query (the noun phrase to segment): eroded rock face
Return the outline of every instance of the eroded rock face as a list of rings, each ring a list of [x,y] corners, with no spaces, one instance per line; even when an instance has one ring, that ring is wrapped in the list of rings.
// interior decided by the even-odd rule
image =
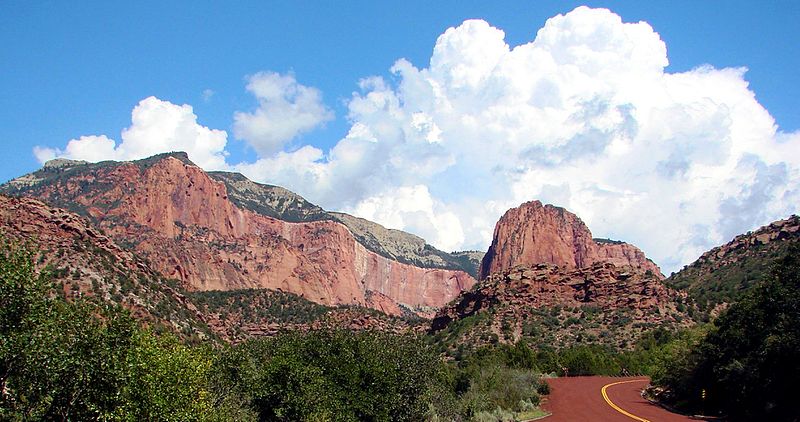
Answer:
[[[431,325],[431,332],[438,332],[469,317],[477,316],[470,329],[454,330],[460,337],[456,343],[478,344],[487,342],[487,335],[496,334],[501,342],[516,343],[524,335],[540,341],[542,333],[526,333],[525,325],[560,314],[561,310],[574,310],[575,326],[559,320],[544,331],[561,342],[579,331],[599,333],[605,331],[613,335],[617,345],[623,348],[631,346],[636,338],[650,326],[685,326],[691,323],[680,305],[686,298],[686,294],[669,289],[653,273],[629,266],[619,266],[609,262],[596,262],[586,267],[573,269],[546,263],[529,266],[517,266],[494,273],[471,290],[463,292],[457,299],[438,311]],[[575,340],[566,340],[569,345]]]
[[[36,255],[34,263],[41,272],[46,267],[55,286],[63,291],[64,296],[68,301],[81,297],[95,301],[111,303],[125,307],[136,318],[147,324],[156,323],[172,328],[180,336],[197,335],[204,337],[210,333],[203,317],[192,304],[186,302],[185,297],[163,283],[158,274],[136,255],[115,243],[113,239],[95,227],[85,218],[63,209],[52,207],[31,198],[11,198],[0,194],[0,236],[4,239],[33,249]]]
[[[90,171],[75,172],[25,190],[23,194],[83,209],[117,242],[127,245],[147,259],[153,268],[166,277],[180,279],[191,290],[225,290],[247,288],[267,288],[296,294],[325,305],[351,304],[369,306],[395,315],[410,310],[428,315],[474,284],[475,280],[463,271],[422,268],[392,260],[368,250],[357,241],[346,226],[334,220],[288,222],[237,207],[228,197],[225,183],[214,179],[183,156],[168,155],[136,163],[116,163],[95,167]]]
[[[625,265],[650,271],[659,278],[664,278],[658,266],[648,259],[641,250],[632,245],[622,242],[598,240],[593,239],[590,231],[580,218],[564,209],[550,205],[543,205],[538,201],[530,201],[510,210],[497,222],[492,243],[483,259],[480,271],[480,280],[493,273],[506,270],[518,265],[533,265],[541,263],[547,263],[570,269],[589,267],[598,262],[609,262],[621,266]]]

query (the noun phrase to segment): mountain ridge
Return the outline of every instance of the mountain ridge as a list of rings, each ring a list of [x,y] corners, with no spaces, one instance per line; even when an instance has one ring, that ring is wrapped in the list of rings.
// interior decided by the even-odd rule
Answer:
[[[790,244],[800,242],[800,216],[792,215],[784,219],[774,221],[750,232],[738,235],[725,244],[715,247],[704,253],[696,260],[664,280],[671,287],[686,291],[701,309],[712,311],[719,306],[724,307],[735,301],[767,275],[775,260],[784,256]]]
[[[4,184],[0,190],[6,194],[32,196],[87,216],[112,233],[124,244],[151,260],[163,275],[183,280],[191,288],[203,290],[261,287],[289,291],[326,305],[355,304],[373,307],[391,314],[402,314],[401,305],[425,314],[442,305],[462,289],[475,283],[468,273],[460,269],[422,268],[387,258],[370,250],[357,241],[348,227],[336,219],[319,219],[330,215],[296,195],[274,198],[268,195],[289,190],[250,183],[246,186],[234,186],[235,182],[243,183],[243,179],[229,175],[213,177],[194,165],[184,153],[167,153],[132,162],[79,163],[63,161]],[[276,219],[253,210],[239,208],[231,197],[244,197],[246,188],[258,191],[274,201],[260,202],[277,213],[288,210],[294,212],[295,222]]]
[[[419,267],[462,270],[476,277],[478,268],[473,264],[452,256],[460,252],[448,253],[437,249],[418,236],[395,229],[389,229],[370,221],[370,225],[381,231],[395,234],[390,236],[383,236],[388,245],[361,228],[358,221],[369,221],[358,217],[335,211],[328,211],[308,201],[301,196],[283,187],[255,182],[240,173],[221,171],[208,171],[209,177],[226,184],[228,197],[238,207],[266,216],[289,222],[308,222],[329,220],[338,221],[346,226],[366,248],[382,256]],[[0,192],[10,195],[23,195],[37,184],[63,178],[77,172],[94,170],[101,167],[116,166],[126,163],[133,163],[145,169],[165,158],[172,157],[187,165],[196,166],[183,151],[175,151],[158,154],[144,159],[129,161],[114,161],[110,160],[92,163],[86,161],[58,158],[46,162],[41,169],[8,181],[0,186]],[[82,215],[87,215],[86,210],[69,201],[60,201],[55,197],[56,205],[69,209]],[[402,253],[398,253],[393,245],[405,242],[415,243],[413,247],[408,248]]]

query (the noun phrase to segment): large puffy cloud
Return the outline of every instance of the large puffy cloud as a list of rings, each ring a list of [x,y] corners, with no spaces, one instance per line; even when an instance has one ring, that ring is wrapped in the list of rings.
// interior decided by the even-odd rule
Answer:
[[[667,73],[667,46],[647,23],[625,23],[609,10],[582,7],[549,19],[528,44],[508,46],[503,31],[480,20],[471,20],[444,32],[437,40],[426,68],[400,58],[391,69],[394,78],[366,77],[348,103],[349,133],[327,152],[310,145],[290,149],[290,140],[331,118],[318,91],[298,84],[293,77],[267,73],[251,77],[247,88],[259,101],[258,110],[234,114],[234,134],[250,143],[260,155],[256,162],[227,164],[256,180],[285,186],[328,208],[348,211],[392,227],[416,232],[443,249],[485,249],[490,241],[494,223],[505,210],[533,198],[566,207],[584,219],[596,235],[636,243],[668,272],[694,260],[700,253],[741,233],[797,211],[800,194],[800,133],[781,133],[769,113],[758,103],[746,80],[746,69],[702,66],[687,72]],[[124,135],[120,147],[106,137],[87,137],[71,141],[64,151],[38,150],[38,157],[60,155],[122,158],[135,148]],[[224,159],[224,143],[209,149],[211,157]]]
[[[248,77],[247,90],[258,99],[259,105],[254,112],[235,112],[233,130],[236,137],[244,140],[256,150],[259,155],[266,156],[281,151],[286,144],[299,135],[307,132],[332,119],[334,114],[323,104],[320,90],[297,83],[293,75],[282,75],[272,72],[262,72]]]
[[[437,40],[428,66],[420,68],[401,58],[391,69],[397,82],[393,84],[379,77],[365,78],[349,103],[350,133],[331,150],[287,171],[276,171],[277,161],[298,163],[299,155],[310,158],[304,151],[284,154],[242,171],[258,176],[257,167],[271,168],[268,180],[289,186],[328,207],[343,209],[393,227],[416,231],[444,249],[487,247],[494,222],[506,209],[533,198],[570,208],[585,220],[596,235],[635,242],[669,272],[689,262],[704,251],[740,233],[797,211],[800,162],[800,135],[779,133],[774,121],[748,88],[744,68],[717,69],[706,65],[681,74],[664,72],[668,63],[666,45],[648,23],[625,23],[609,10],[581,7],[548,20],[532,42],[512,47],[506,44],[503,31],[477,19],[445,31]]]
[[[418,235],[446,250],[457,250],[464,242],[464,237],[458,217],[455,213],[447,210],[446,206],[432,197],[426,186],[421,185],[391,189],[362,201],[358,205],[352,212],[364,218],[374,221],[379,221],[390,227],[401,227]]]
[[[132,125],[121,132],[122,141],[119,145],[113,140],[104,135],[96,136],[84,136],[69,141],[64,149],[41,147],[34,147],[34,155],[42,162],[58,157],[91,161],[112,160],[131,160],[145,158],[165,151],[185,151],[194,162],[209,170],[227,169],[225,148],[227,141],[227,135],[225,131],[210,129],[199,124],[191,106],[187,105],[176,105],[151,96],[139,102],[132,112]]]

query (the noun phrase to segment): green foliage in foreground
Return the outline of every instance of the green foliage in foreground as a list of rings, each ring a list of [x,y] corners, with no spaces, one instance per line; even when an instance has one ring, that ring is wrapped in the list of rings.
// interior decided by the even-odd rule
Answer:
[[[533,412],[546,388],[525,358],[530,351],[489,350],[457,364],[448,364],[419,338],[375,332],[319,331],[286,334],[275,338],[252,340],[236,346],[185,345],[172,335],[144,329],[122,309],[79,300],[71,303],[55,293],[47,278],[35,272],[31,251],[0,239],[0,420],[207,421],[288,420],[329,421],[435,421],[496,420],[514,418],[514,412]]]
[[[444,375],[441,361],[415,338],[368,332],[356,333],[345,331],[315,331],[317,332],[288,334],[274,338],[254,340],[226,351],[224,372],[229,373],[229,381],[252,405],[262,420],[290,421],[301,420],[361,421],[378,420],[414,421],[423,420]]]
[[[51,289],[45,276],[38,275],[33,268],[31,251],[0,239],[0,420],[108,420],[137,421],[141,420],[186,421],[214,419],[229,411],[225,401],[213,395],[207,381],[213,361],[211,350],[200,347],[191,348],[180,343],[171,335],[157,336],[141,328],[125,311],[81,301],[70,303],[58,297],[49,297]]]
[[[732,420],[754,420],[793,421],[800,420],[800,408],[797,404],[797,381],[800,377],[800,245],[793,245],[786,256],[777,263],[769,277],[750,291],[737,303],[733,305],[716,320],[707,336],[675,357],[654,381],[666,387],[671,395],[670,400],[674,405],[692,412],[725,413]],[[701,397],[704,389],[706,394],[705,400]]]
[[[323,331],[291,333],[276,337],[253,340],[227,349],[221,354],[215,371],[219,376],[218,384],[231,386],[234,395],[250,405],[261,420],[280,421],[300,420],[317,421],[446,421],[491,420],[492,414],[513,416],[517,412],[530,412],[538,406],[540,398],[548,390],[538,374],[498,348],[488,348],[455,364],[446,364],[436,352],[419,338],[377,332]]]
[[[549,393],[549,387],[541,378],[535,367],[533,353],[521,343],[515,346],[493,346],[481,348],[450,367],[452,390],[456,396],[456,413],[466,418],[472,418],[476,420],[506,420],[504,415],[531,411],[539,405],[541,395]]]

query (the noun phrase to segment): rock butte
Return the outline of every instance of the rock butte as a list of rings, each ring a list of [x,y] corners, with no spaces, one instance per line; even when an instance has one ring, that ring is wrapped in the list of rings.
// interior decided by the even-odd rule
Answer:
[[[531,201],[507,211],[496,224],[492,244],[483,259],[480,270],[480,279],[484,279],[491,274],[509,269],[518,265],[531,265],[541,263],[549,263],[569,269],[585,268],[599,262],[606,262],[621,266],[629,266],[651,272],[660,279],[664,278],[658,266],[647,258],[643,252],[634,246],[623,242],[595,240],[585,223],[574,214],[562,208]]]

